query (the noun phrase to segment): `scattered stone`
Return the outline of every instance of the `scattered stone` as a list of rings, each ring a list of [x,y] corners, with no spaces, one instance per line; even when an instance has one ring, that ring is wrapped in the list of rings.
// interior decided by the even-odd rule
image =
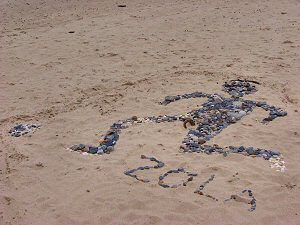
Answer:
[[[42,126],[38,124],[20,124],[18,125],[17,125],[11,129],[10,130],[9,132],[11,136],[18,137],[19,137],[26,134],[36,132],[34,131],[38,129]]]
[[[39,163],[34,164],[38,167],[44,167],[43,163],[39,162]]]
[[[298,186],[295,184],[293,184],[289,182],[283,186],[280,187],[286,187],[286,188],[291,190],[295,188],[296,187]]]

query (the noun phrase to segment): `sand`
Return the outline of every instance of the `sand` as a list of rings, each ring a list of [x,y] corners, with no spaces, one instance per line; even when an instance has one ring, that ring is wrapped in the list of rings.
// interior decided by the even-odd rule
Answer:
[[[21,1],[1,0],[0,5],[0,127],[1,131],[0,166],[0,224],[38,225],[71,224],[79,225],[98,224],[300,224],[300,157],[299,144],[300,122],[299,117],[300,83],[299,74],[300,64],[299,38],[300,2],[295,0],[251,1],[247,0],[209,1],[177,1],[165,0],[133,1],[33,0]],[[68,147],[76,143],[96,144],[99,137],[115,121],[133,116],[144,116],[183,113],[198,107],[205,99],[184,100],[164,106],[158,104],[165,96],[199,91],[224,94],[221,86],[226,80],[248,78],[261,82],[258,92],[244,98],[268,102],[288,111],[288,117],[279,118],[266,125],[260,123],[267,113],[258,109],[241,121],[227,128],[209,143],[221,145],[240,145],[281,150],[286,164],[286,171],[282,173],[270,168],[269,161],[233,154],[229,156],[179,153],[179,147],[187,131],[180,122],[161,124],[137,125],[123,131],[114,152],[109,155],[97,156],[88,156],[68,151]],[[157,184],[158,176],[170,169],[181,167],[200,174],[185,187],[174,189],[163,189]],[[122,174],[126,170],[153,163],[140,159],[141,154],[153,156],[166,163],[165,167],[138,174],[148,177],[152,182],[145,184]],[[8,131],[15,123],[38,122],[43,126],[33,134],[17,138],[9,136]],[[246,188],[253,190],[257,203],[256,211],[249,212],[250,205],[237,201],[222,201]],[[212,175],[216,178],[206,186],[204,193],[219,198],[219,202],[193,193],[199,185]],[[180,182],[185,176],[171,176],[166,182]],[[127,4],[121,8],[117,4]]]

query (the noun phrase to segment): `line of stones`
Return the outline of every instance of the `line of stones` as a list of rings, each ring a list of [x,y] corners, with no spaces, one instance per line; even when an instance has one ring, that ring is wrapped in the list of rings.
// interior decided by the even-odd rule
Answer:
[[[158,183],[161,187],[166,188],[177,188],[181,186],[185,186],[194,179],[192,178],[199,175],[196,173],[192,173],[187,171],[183,168],[177,168],[179,169],[170,170],[159,177],[159,181]],[[150,181],[149,179],[145,178],[139,178],[136,174],[132,174],[137,171],[141,170],[148,170],[154,168],[156,169],[164,167],[165,164],[161,161],[157,159],[154,157],[148,157],[144,155],[141,155],[141,159],[147,159],[151,161],[153,161],[157,163],[157,165],[151,166],[145,166],[139,167],[135,169],[128,170],[123,173],[126,175],[135,178],[135,179],[144,183],[149,183]],[[163,180],[170,174],[172,174],[173,173],[183,173],[187,174],[188,178],[188,179],[181,184],[165,184]],[[204,194],[203,191],[206,186],[207,185],[214,180],[215,176],[213,173],[209,178],[200,185],[194,192],[195,193],[201,195],[203,195],[216,201],[218,201],[218,199],[213,196],[208,194]],[[243,193],[247,192],[250,198],[251,196],[252,200],[248,203],[251,204],[251,208],[247,210],[250,211],[254,211],[256,208],[256,200],[253,193],[251,189],[246,189],[241,192]],[[236,195],[231,195],[231,197],[230,198],[225,200],[225,202],[231,200],[235,200],[239,197]]]
[[[192,173],[187,171],[183,168],[177,168],[179,169],[170,170],[165,173],[159,177],[159,181],[158,183],[161,187],[166,188],[177,188],[182,185],[185,186],[194,179],[192,178],[198,175],[197,173]],[[123,173],[126,175],[132,177],[139,181],[146,183],[150,182],[150,180],[146,178],[140,178],[135,174],[134,173],[138,171],[147,170],[154,168],[156,169],[161,168],[165,165],[162,161],[159,160],[154,157],[148,157],[144,155],[141,155],[141,159],[147,159],[151,161],[153,161],[157,163],[157,165],[153,166],[142,166],[135,169],[128,170]],[[169,184],[165,184],[163,180],[170,174],[172,174],[173,173],[183,173],[187,174],[188,178],[188,179],[181,184],[172,184],[174,185]]]
[[[161,187],[166,188],[177,188],[182,185],[185,186],[194,179],[192,178],[196,176],[199,174],[186,171],[184,168],[177,168],[179,169],[171,170],[167,171],[167,172],[160,176],[159,177],[159,181],[158,183]],[[165,184],[164,182],[165,176],[166,178],[169,174],[173,174],[171,173],[183,173],[187,174],[188,177],[186,181],[185,181],[181,184]]]
[[[204,194],[203,191],[207,184],[214,180],[215,176],[213,173],[209,178],[198,187],[194,192],[195,193],[201,195],[203,195],[216,201],[218,201],[218,199],[213,196],[208,194]]]
[[[252,199],[250,202],[251,206],[251,208],[247,210],[252,211],[254,211],[256,208],[256,200],[252,191],[253,190],[247,189],[249,190],[246,189],[241,192],[243,193],[248,192],[249,197],[253,198]]]
[[[200,185],[194,192],[195,193],[201,195],[203,195],[216,201],[220,201],[218,199],[213,196],[208,194],[204,194],[203,191],[206,185],[215,179],[215,175],[213,173],[209,178]]]
[[[243,202],[247,203],[251,205],[250,209],[247,210],[251,212],[254,211],[256,208],[256,200],[254,196],[253,191],[249,189],[246,189],[242,191],[242,195],[244,193],[248,193],[248,196],[252,198],[251,199],[250,201],[246,201],[241,197],[237,195],[231,195],[231,197],[230,198],[225,200],[225,202],[227,201],[234,200]]]
[[[141,155],[141,159],[149,159],[147,160],[153,161],[157,163],[157,165],[153,166],[147,166],[139,167],[135,169],[128,170],[123,173],[126,175],[132,177],[139,181],[146,183],[150,182],[150,180],[146,178],[139,178],[136,174],[132,174],[136,172],[136,171],[143,170],[148,170],[154,168],[156,169],[161,168],[165,165],[163,162],[158,160],[154,157],[148,157],[144,155]]]

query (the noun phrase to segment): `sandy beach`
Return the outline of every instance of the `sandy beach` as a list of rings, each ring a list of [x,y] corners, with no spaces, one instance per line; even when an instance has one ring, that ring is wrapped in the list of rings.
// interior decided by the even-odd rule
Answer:
[[[123,225],[143,224],[178,225],[206,224],[211,225],[295,225],[300,224],[300,90],[300,34],[300,2],[296,0],[230,0],[226,1],[166,0],[99,1],[67,0],[31,0],[23,1],[1,0],[0,5],[0,165],[0,225],[96,225],[100,224]],[[190,127],[185,129],[182,122],[137,124],[122,131],[113,152],[101,155],[85,155],[67,150],[70,146],[81,143],[96,145],[99,138],[117,120],[136,117],[182,114],[200,107],[207,99],[195,98],[177,101],[167,105],[158,104],[167,96],[199,91],[210,94],[217,93],[229,97],[222,89],[224,82],[234,79],[247,79],[259,82],[258,91],[242,98],[257,101],[265,101],[286,111],[288,115],[265,124],[260,123],[268,113],[258,108],[241,120],[225,129],[207,143],[223,146],[251,146],[264,149],[276,149],[281,152],[286,169],[282,172],[270,167],[270,162],[260,157],[251,157],[238,154],[230,154],[226,157],[221,154],[182,153],[179,148]],[[162,188],[158,183],[159,176],[170,170],[182,167],[198,174],[190,183],[176,188]],[[141,155],[152,156],[165,163],[165,167],[136,172],[140,176],[146,177],[150,182],[144,183],[125,175],[124,171],[155,163],[141,159]],[[8,132],[15,124],[40,123],[42,128],[20,137],[12,137]],[[256,199],[256,210],[249,212],[250,205],[240,201],[223,201],[233,195],[240,195],[244,189],[251,189]],[[193,193],[199,186],[213,174],[215,178],[204,189],[205,196]],[[169,175],[165,182],[179,183],[186,179],[185,174]]]

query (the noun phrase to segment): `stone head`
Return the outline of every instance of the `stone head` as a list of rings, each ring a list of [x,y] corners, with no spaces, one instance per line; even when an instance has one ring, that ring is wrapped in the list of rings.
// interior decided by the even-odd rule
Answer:
[[[233,97],[242,97],[242,96],[255,93],[257,90],[256,85],[254,84],[259,84],[259,82],[246,80],[231,80],[229,81],[224,83],[223,87],[223,91],[227,92],[228,93]]]

